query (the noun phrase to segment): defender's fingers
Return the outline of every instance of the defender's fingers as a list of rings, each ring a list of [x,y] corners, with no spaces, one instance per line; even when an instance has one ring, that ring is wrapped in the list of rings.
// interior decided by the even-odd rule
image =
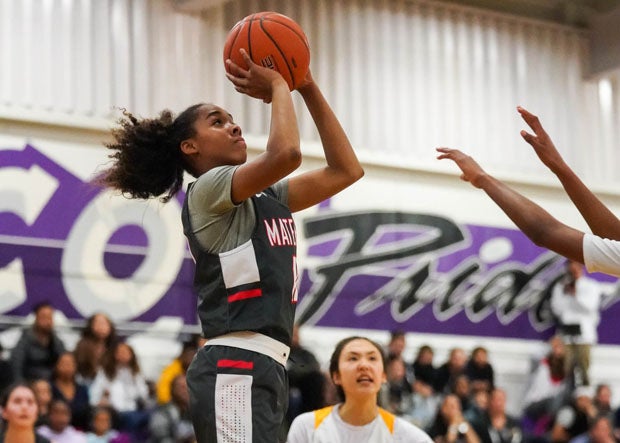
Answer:
[[[525,109],[520,106],[516,108],[524,120],[536,134],[540,135],[544,133],[544,129],[541,124],[539,118]]]
[[[537,137],[536,137],[533,135],[524,130],[521,130],[520,133],[524,140],[531,145],[532,145],[537,142]]]

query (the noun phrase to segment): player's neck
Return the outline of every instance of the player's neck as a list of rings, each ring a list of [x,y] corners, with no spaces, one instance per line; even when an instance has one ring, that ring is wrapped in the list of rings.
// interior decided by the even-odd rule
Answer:
[[[356,399],[353,401],[345,401],[340,407],[338,411],[339,415],[344,422],[356,426],[362,426],[370,423],[378,416],[378,408],[375,397],[367,399]]]

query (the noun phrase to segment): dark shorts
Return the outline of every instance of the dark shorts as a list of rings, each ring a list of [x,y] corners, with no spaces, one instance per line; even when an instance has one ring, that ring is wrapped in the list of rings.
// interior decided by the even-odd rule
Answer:
[[[277,443],[279,432],[283,422],[288,404],[288,381],[285,367],[268,356],[255,352],[227,346],[212,345],[201,348],[196,355],[187,372],[187,382],[190,393],[190,407],[193,425],[198,443]]]

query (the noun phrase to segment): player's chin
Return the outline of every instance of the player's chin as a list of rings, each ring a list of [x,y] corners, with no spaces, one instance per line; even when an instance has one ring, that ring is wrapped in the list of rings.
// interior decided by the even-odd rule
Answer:
[[[235,155],[235,157],[233,161],[232,160],[232,164],[237,165],[241,165],[247,162],[247,154],[244,150],[244,152],[240,153],[237,155]]]

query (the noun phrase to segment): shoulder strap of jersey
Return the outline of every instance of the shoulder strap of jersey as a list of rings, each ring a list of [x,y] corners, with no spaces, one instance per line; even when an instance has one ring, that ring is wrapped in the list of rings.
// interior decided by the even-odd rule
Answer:
[[[314,429],[318,428],[325,418],[330,414],[333,409],[333,406],[330,406],[320,409],[314,411],[315,420]]]
[[[384,422],[389,430],[390,434],[393,434],[394,430],[395,415],[382,408],[379,408],[379,413],[381,416]]]

